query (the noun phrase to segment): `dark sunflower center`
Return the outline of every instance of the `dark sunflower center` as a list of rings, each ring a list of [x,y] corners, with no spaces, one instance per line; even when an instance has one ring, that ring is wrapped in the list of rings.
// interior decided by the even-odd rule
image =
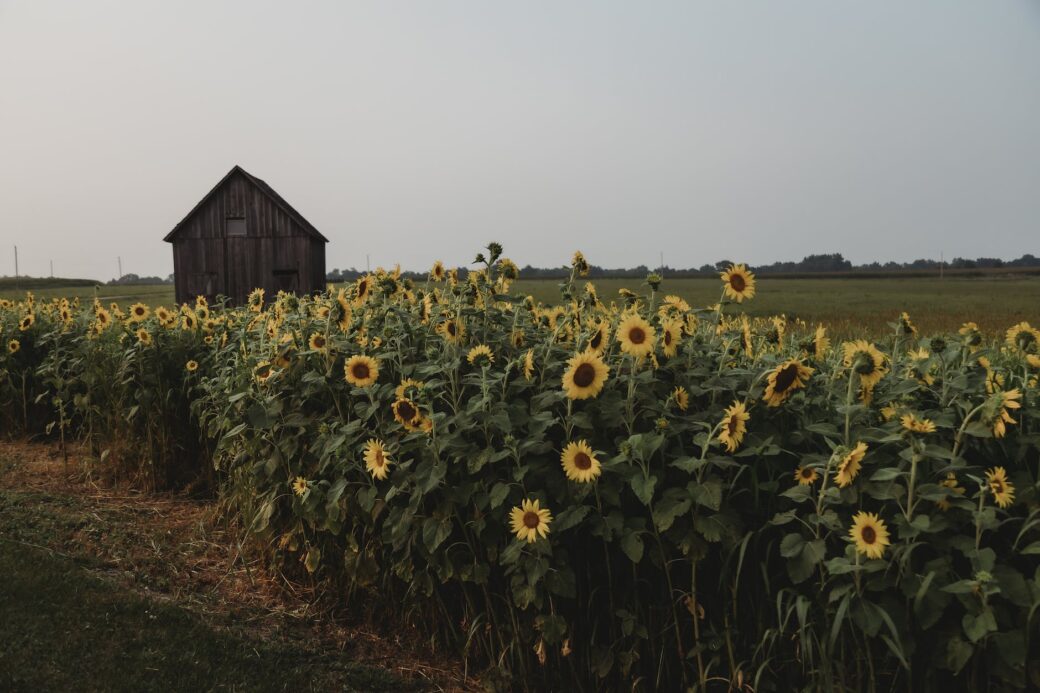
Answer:
[[[574,466],[581,470],[589,470],[592,466],[592,460],[585,452],[578,452],[574,458]]]
[[[374,454],[374,465],[378,467],[383,467],[385,460],[384,455],[382,451],[377,449]]]
[[[801,474],[802,478],[806,479],[810,479],[812,477],[813,471],[814,470],[808,469],[802,469]]]
[[[358,363],[353,366],[353,374],[356,379],[365,379],[369,377],[369,368],[367,364],[362,363]]]
[[[531,511],[526,511],[523,517],[523,523],[526,528],[534,529],[538,527],[540,523],[540,518],[537,512]]]
[[[797,379],[798,375],[798,368],[796,364],[792,364],[780,370],[776,377],[774,391],[780,393],[787,391]]]
[[[634,327],[629,330],[629,340],[634,344],[643,344],[646,340],[646,332],[640,327]]]
[[[869,526],[864,526],[861,531],[861,537],[864,543],[870,545],[874,544],[877,538],[877,534],[873,527]]]
[[[664,335],[664,342],[666,346],[670,346],[672,342],[672,336],[671,332],[667,331],[666,331]]]
[[[991,489],[995,496],[1003,493],[1004,489],[1003,482],[998,479],[994,479],[991,483]]]
[[[731,274],[729,278],[729,282],[732,289],[737,292],[742,292],[746,287],[746,283],[742,275],[736,274]]]
[[[728,420],[726,426],[728,432],[731,436],[735,435],[738,431],[740,426],[740,421],[735,415],[731,415]]]
[[[590,341],[590,346],[594,349],[598,349],[602,341],[603,333],[601,330],[594,335]]]
[[[139,308],[135,309],[135,314],[139,316],[142,315],[143,315],[144,311],[142,308]]]
[[[590,386],[595,381],[595,369],[593,365],[589,363],[581,363],[576,369],[574,373],[573,380],[575,385],[582,388]]]
[[[324,337],[319,336],[314,339],[314,344],[316,348],[323,348],[325,345],[325,341]]]
[[[269,376],[270,372],[270,366],[265,366],[257,369],[257,376],[261,378],[265,378]]]
[[[398,402],[397,409],[398,414],[404,421],[410,421],[414,419],[417,412],[415,408],[407,401]]]
[[[455,336],[456,332],[456,327],[454,323],[450,322],[447,325],[446,331],[447,331],[449,335],[454,336]]]
[[[1016,341],[1023,350],[1037,340],[1036,337],[1031,332],[1023,331],[1017,334]]]
[[[876,366],[874,360],[871,355],[865,352],[858,352],[855,361],[854,370],[861,375],[871,375],[875,370]]]

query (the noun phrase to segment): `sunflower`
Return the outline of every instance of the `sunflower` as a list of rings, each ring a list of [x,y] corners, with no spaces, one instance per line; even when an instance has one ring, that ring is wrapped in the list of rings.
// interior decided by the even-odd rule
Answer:
[[[734,403],[724,411],[724,417],[720,425],[719,441],[724,444],[728,452],[733,453],[741,443],[746,433],[746,423],[750,418],[750,414],[746,411],[744,403],[735,400]]]
[[[617,339],[621,346],[622,351],[636,358],[641,358],[650,354],[654,348],[655,330],[642,317],[636,314],[632,314],[623,320],[617,329]]]
[[[907,312],[903,312],[900,317],[899,322],[899,332],[904,336],[914,336],[918,334],[918,330],[912,323],[909,315]]]
[[[388,468],[392,461],[388,456],[383,443],[379,439],[372,438],[365,443],[364,450],[364,458],[366,466],[366,470],[376,479],[381,480],[385,479],[388,473]]]
[[[344,366],[345,378],[347,382],[357,387],[367,387],[375,383],[378,378],[379,372],[379,366],[377,361],[369,356],[361,355],[355,355],[349,358]]]
[[[533,349],[528,349],[524,356],[523,371],[525,380],[530,381],[532,380],[534,372],[534,358]]]
[[[800,466],[794,471],[794,480],[798,482],[798,484],[807,486],[813,484],[819,477],[817,470],[814,467]]]
[[[148,318],[150,314],[150,308],[143,303],[138,302],[132,305],[129,310],[129,318],[130,322],[140,322]]]
[[[988,418],[995,437],[1000,438],[1004,437],[1007,425],[1016,423],[1008,410],[1020,409],[1021,405],[1020,400],[1022,396],[1021,392],[1016,388],[1008,391],[998,392],[991,399],[990,409],[994,413]]]
[[[265,290],[262,288],[256,288],[248,295],[247,304],[250,311],[258,313],[262,311],[264,303],[264,298]]]
[[[297,475],[291,485],[294,492],[297,496],[302,496],[309,490],[309,483],[306,478]]]
[[[776,367],[769,375],[767,379],[767,385],[762,399],[771,407],[777,407],[783,404],[795,390],[804,388],[815,369],[803,365],[798,359],[790,359]]]
[[[587,348],[597,353],[602,354],[605,348],[609,335],[609,326],[607,322],[600,320],[593,323],[593,333],[589,339]]]
[[[481,344],[469,350],[466,357],[468,362],[472,365],[483,367],[492,365],[494,358],[491,348],[485,344]]]
[[[161,306],[155,309],[155,316],[161,326],[167,329],[173,326],[176,321],[176,316],[166,308]]]
[[[741,315],[741,344],[745,354],[749,358],[753,358],[753,338],[750,323],[746,315]]]
[[[198,319],[195,312],[189,309],[184,311],[182,319],[182,329],[188,331],[192,331],[196,329],[198,325]]]
[[[932,433],[936,431],[936,426],[931,420],[924,418],[918,418],[914,413],[907,413],[902,416],[900,420],[903,428],[908,431],[916,433]]]
[[[1000,508],[1008,508],[1014,501],[1014,488],[1010,481],[1008,481],[1005,469],[999,466],[986,471],[986,477],[989,488],[994,497],[995,501]]]
[[[689,404],[689,394],[685,387],[681,386],[677,386],[673,391],[671,395],[671,400],[679,410],[683,412],[687,411]]]
[[[829,339],[826,334],[826,329],[823,325],[819,325],[816,329],[813,342],[814,348],[814,355],[816,359],[821,360],[825,358],[827,353],[830,349],[831,344]]]
[[[873,559],[882,557],[886,547],[890,544],[888,531],[883,520],[879,518],[877,514],[860,511],[853,518],[853,524],[849,531],[849,535],[854,542],[857,551],[869,558]]]
[[[843,363],[846,368],[850,368],[860,376],[860,382],[862,386],[871,389],[880,381],[887,371],[885,367],[885,356],[872,344],[864,340],[843,343]]]
[[[327,351],[327,341],[324,334],[316,332],[312,333],[308,341],[309,348],[316,351],[323,352]]]
[[[399,398],[392,403],[391,407],[395,420],[404,425],[415,425],[420,415],[420,411],[417,405],[412,401],[406,398]]]
[[[582,252],[576,250],[572,257],[572,266],[579,276],[586,277],[589,272],[589,266]]]
[[[529,543],[533,543],[540,537],[545,538],[550,532],[549,526],[552,521],[552,516],[548,508],[540,508],[540,502],[536,499],[532,500],[524,499],[520,507],[515,507],[511,510],[510,517],[512,530],[519,540],[525,540]]]
[[[186,364],[185,368],[189,372],[194,372],[198,370],[199,364],[194,360],[189,360]]]
[[[965,488],[958,486],[958,481],[956,475],[952,472],[948,472],[947,478],[939,483],[939,486],[949,489],[953,493],[959,496],[966,492]],[[951,506],[950,500],[947,496],[936,501],[936,506],[946,512]]]
[[[567,397],[571,399],[586,399],[596,397],[602,389],[607,379],[609,372],[609,368],[595,351],[587,350],[585,352],[575,355],[568,360],[568,369],[562,377],[562,385]]]
[[[1040,369],[1040,355],[1030,354],[1026,354],[1026,361],[1029,367],[1036,368]]]
[[[678,321],[666,320],[661,323],[661,336],[660,340],[664,356],[670,358],[676,355],[681,338],[681,325]]]
[[[739,303],[753,298],[755,294],[755,277],[744,264],[730,265],[731,266],[720,275],[724,285],[725,296]]]
[[[465,333],[465,329],[461,320],[450,318],[439,325],[437,329],[445,341],[452,344],[458,345],[464,343]]]
[[[1030,326],[1029,322],[1021,322],[1009,328],[1006,333],[1006,342],[1012,348],[1024,352],[1032,352],[1040,343],[1040,331]]]
[[[19,340],[15,339],[10,339],[7,344],[7,349],[9,354],[13,354],[17,353],[20,349],[20,344]]]
[[[851,484],[860,471],[862,462],[869,447],[864,442],[858,442],[855,447],[845,453],[838,464],[836,470],[834,479],[838,486],[842,488],[846,487]]]
[[[253,373],[255,380],[259,383],[264,383],[270,378],[273,373],[273,366],[267,361],[261,361],[253,368]]]
[[[31,328],[35,322],[35,314],[30,312],[23,316],[19,323],[19,330],[24,332]]]
[[[975,322],[966,322],[959,328],[958,332],[961,336],[964,344],[969,347],[977,347],[981,345],[982,341],[982,334]]]
[[[405,378],[395,389],[395,396],[397,399],[410,398],[414,397],[421,391],[424,386],[424,382],[415,380],[411,378]]]
[[[561,455],[561,461],[566,477],[572,481],[583,483],[595,480],[601,473],[601,464],[593,455],[593,451],[585,440],[568,443]]]
[[[151,334],[144,328],[140,328],[135,333],[139,343],[145,346],[149,346],[153,343],[153,339]]]
[[[433,280],[437,282],[443,281],[446,275],[444,265],[442,261],[438,260],[434,262],[431,270],[430,275]]]

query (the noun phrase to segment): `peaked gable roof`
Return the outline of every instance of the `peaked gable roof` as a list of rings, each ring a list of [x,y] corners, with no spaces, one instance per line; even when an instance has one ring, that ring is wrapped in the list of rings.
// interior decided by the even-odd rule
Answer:
[[[214,196],[236,173],[241,175],[269,198],[310,235],[318,240],[327,243],[329,239],[325,237],[269,185],[264,181],[250,174],[236,164],[191,210],[162,240],[171,243],[176,235],[204,204]]]

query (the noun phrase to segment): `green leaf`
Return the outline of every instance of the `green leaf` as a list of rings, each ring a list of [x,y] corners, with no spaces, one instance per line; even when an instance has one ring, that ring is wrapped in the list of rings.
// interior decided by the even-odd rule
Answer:
[[[780,551],[781,555],[785,558],[791,558],[800,555],[806,544],[805,539],[799,533],[793,533],[785,536],[781,542]]]
[[[317,569],[320,563],[321,555],[321,550],[317,547],[310,547],[306,555],[305,562],[305,567],[309,573],[314,573]]]
[[[652,499],[657,480],[657,477],[653,475],[646,477],[638,474],[633,476],[630,482],[631,487],[637,497],[644,505],[648,505]]]
[[[692,504],[691,498],[685,497],[678,497],[674,495],[666,495],[662,501],[654,506],[653,513],[653,521],[659,532],[664,532],[670,528],[677,517],[681,516],[689,510]]]
[[[640,533],[635,531],[626,531],[621,540],[621,548],[628,558],[634,563],[639,563],[644,553],[644,543]]]
[[[496,482],[489,494],[490,507],[494,509],[502,505],[508,495],[510,488],[509,484],[501,482]]]
[[[962,624],[964,631],[968,638],[972,643],[977,643],[989,633],[997,631],[997,625],[992,611],[988,608],[979,615],[965,614],[962,619]]]
[[[590,511],[590,506],[584,505],[573,505],[561,512],[555,517],[551,526],[552,531],[557,532],[568,530],[578,525]]]
[[[717,511],[721,507],[722,497],[722,485],[720,480],[716,479],[709,479],[700,484],[692,483],[687,485],[694,502],[701,506],[706,507]]]

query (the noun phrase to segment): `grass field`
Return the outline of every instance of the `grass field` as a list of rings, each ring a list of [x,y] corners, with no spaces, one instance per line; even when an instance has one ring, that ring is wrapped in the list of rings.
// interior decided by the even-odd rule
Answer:
[[[975,320],[985,332],[999,332],[1020,321],[1040,322],[1040,276],[991,275],[982,277],[958,277],[822,278],[759,278],[757,296],[742,307],[749,315],[763,317],[783,313],[789,317],[828,324],[835,335],[866,331],[882,335],[903,310],[907,311],[923,333],[954,330],[967,320]],[[33,291],[41,300],[63,295],[92,299],[96,292],[101,301],[127,303],[141,301],[151,305],[173,304],[173,287],[169,285],[139,286],[93,286],[38,288]],[[660,288],[660,295],[677,294],[694,306],[711,305],[719,299],[720,282],[713,278],[666,279]],[[557,280],[519,280],[513,289],[546,303],[558,302],[560,295]],[[608,301],[616,298],[618,289],[624,287],[640,293],[647,289],[637,279],[602,279],[595,282],[601,299]],[[18,298],[24,293],[2,288],[0,298]]]

